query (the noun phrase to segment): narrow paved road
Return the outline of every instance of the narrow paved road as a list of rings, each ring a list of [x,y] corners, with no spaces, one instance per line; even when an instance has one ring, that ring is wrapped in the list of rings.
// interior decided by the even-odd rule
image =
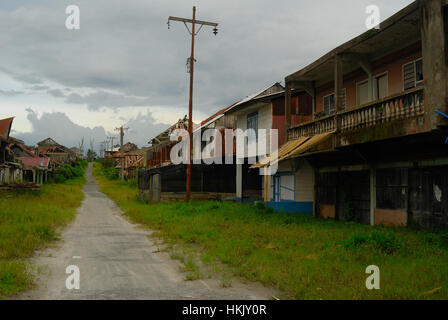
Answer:
[[[22,294],[21,299],[269,299],[272,292],[257,285],[247,285],[234,282],[231,288],[221,288],[217,280],[210,279],[184,282],[185,275],[179,272],[179,264],[169,258],[168,254],[156,252],[157,248],[148,237],[149,233],[128,222],[114,202],[98,190],[98,186],[92,174],[91,164],[86,172],[88,183],[84,188],[85,199],[74,222],[66,228],[62,235],[62,241],[57,247],[45,249],[32,261],[45,270],[37,290]],[[77,265],[80,271],[80,290],[70,290],[66,288],[66,268],[70,265]]]

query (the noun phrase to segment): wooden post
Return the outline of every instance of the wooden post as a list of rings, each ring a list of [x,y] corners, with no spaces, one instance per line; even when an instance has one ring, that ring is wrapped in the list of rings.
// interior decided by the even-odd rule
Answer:
[[[288,130],[291,126],[291,85],[288,81],[286,84],[285,93],[285,141],[284,139],[285,142],[288,141]]]
[[[265,174],[264,177],[264,200],[265,202],[269,202],[270,201],[269,192],[270,191],[269,184],[269,178],[270,176],[268,174],[268,167],[267,165],[264,169]]]
[[[242,192],[243,194],[242,185],[242,169],[243,165],[241,164],[236,164],[236,198],[238,202],[242,202],[243,197]]]

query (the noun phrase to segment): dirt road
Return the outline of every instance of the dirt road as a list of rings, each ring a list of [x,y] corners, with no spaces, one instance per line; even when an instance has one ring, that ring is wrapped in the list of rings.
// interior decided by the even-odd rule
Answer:
[[[120,210],[111,199],[98,191],[98,186],[92,175],[92,169],[90,165],[87,171],[88,184],[84,187],[85,199],[74,222],[66,228],[62,235],[62,240],[57,247],[45,249],[37,255],[33,263],[43,268],[44,274],[41,278],[38,289],[21,295],[19,299],[225,299],[269,299],[272,292],[258,285],[246,285],[233,282],[231,288],[221,288],[218,280],[211,279],[191,281],[184,281],[185,274],[179,273],[179,264],[169,258],[167,253],[156,252],[157,248],[148,237],[149,232],[139,229],[124,218]],[[80,273],[80,290],[66,288],[66,268],[71,265],[78,266]]]

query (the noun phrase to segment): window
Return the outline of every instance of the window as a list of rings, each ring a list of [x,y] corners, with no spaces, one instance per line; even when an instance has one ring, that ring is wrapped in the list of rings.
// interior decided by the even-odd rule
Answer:
[[[255,131],[256,136],[258,139],[258,112],[253,112],[255,113],[248,114],[247,117],[247,129],[254,129]]]
[[[335,112],[335,107],[334,94],[329,94],[331,95],[324,96],[323,100],[324,104],[324,112],[327,116],[328,115]]]
[[[331,94],[323,97],[323,102],[325,116],[331,114],[335,112],[335,97],[334,93]],[[346,105],[346,90],[344,87],[343,91],[342,102],[342,109],[345,109]]]
[[[418,86],[423,84],[423,63],[422,59],[418,59],[418,60],[413,61],[404,65],[403,66],[403,84],[404,90],[406,90],[417,87]]]
[[[377,170],[376,183],[376,204],[377,208],[381,209],[385,209],[398,210],[406,208],[407,190],[407,169],[398,168],[396,169],[381,169]]]
[[[375,99],[377,100],[385,98],[388,96],[388,75],[387,73],[375,77]]]
[[[365,104],[369,102],[368,95],[368,88],[369,88],[368,84],[368,80],[366,80],[359,83],[357,83],[357,106]]]

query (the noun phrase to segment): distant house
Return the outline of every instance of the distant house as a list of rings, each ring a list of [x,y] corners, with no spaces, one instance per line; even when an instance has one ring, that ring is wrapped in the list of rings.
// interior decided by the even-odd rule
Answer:
[[[68,163],[76,160],[76,156],[71,150],[55,141],[55,140],[51,138],[47,138],[37,143],[38,146],[37,151],[40,156],[49,157],[55,164]]]
[[[10,134],[14,118],[12,116],[11,118],[1,119],[0,122],[0,183],[9,183],[17,181],[20,177],[20,164],[14,163],[14,155],[9,147],[10,143]]]
[[[32,182],[40,184],[46,183],[48,180],[48,171],[50,167],[50,158],[32,157],[26,157],[21,159],[23,167],[23,182]]]

